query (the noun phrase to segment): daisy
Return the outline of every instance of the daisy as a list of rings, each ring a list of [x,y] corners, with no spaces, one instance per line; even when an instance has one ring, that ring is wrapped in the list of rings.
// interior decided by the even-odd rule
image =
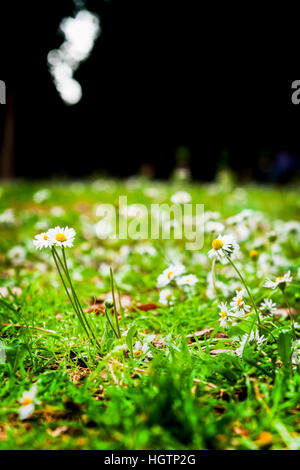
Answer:
[[[293,342],[292,349],[292,363],[295,365],[299,365],[300,363],[300,340],[297,340]]]
[[[237,290],[236,292],[236,296],[231,300],[230,304],[234,312],[234,316],[240,317],[249,312],[250,310],[250,306],[246,304],[243,298],[244,294],[245,293],[243,289],[241,290]]]
[[[264,335],[260,336],[258,330],[254,331],[251,331],[250,336],[247,334],[243,335],[242,339],[241,340],[240,347],[236,349],[236,354],[240,357],[242,357],[243,351],[247,342],[247,340],[249,345],[255,344],[258,350],[260,349],[262,345],[266,340],[267,339],[263,336]]]
[[[35,236],[35,238],[33,241],[34,246],[38,249],[47,248],[51,246],[52,246],[53,242],[49,239],[48,233],[47,235],[46,231]]]
[[[191,199],[191,197],[189,193],[183,191],[179,191],[179,192],[174,193],[171,198],[171,202],[172,202],[175,204],[180,204],[189,203]]]
[[[23,247],[18,245],[14,247],[8,251],[7,255],[10,260],[12,264],[17,266],[22,264],[25,260],[26,256],[26,252],[24,248]]]
[[[275,303],[270,299],[265,299],[260,305],[260,309],[261,307],[262,311],[268,314],[275,314],[276,310],[276,303]]]
[[[230,310],[227,305],[227,304],[222,302],[219,306],[220,310],[219,314],[220,316],[219,320],[220,324],[221,327],[226,328],[229,326],[229,322],[231,321],[229,314],[230,316]]]
[[[194,275],[193,274],[189,274],[181,277],[176,280],[178,286],[185,286],[183,285],[189,286],[193,286],[198,282],[199,282],[198,278]]]
[[[225,264],[228,262],[228,258],[233,259],[235,258],[238,251],[239,247],[232,235],[219,235],[212,243],[212,248],[208,254],[209,258],[218,260]]]
[[[172,290],[167,288],[160,291],[159,298],[159,302],[163,305],[168,305],[172,297]]]
[[[287,272],[287,273],[282,276],[277,277],[274,282],[268,279],[267,279],[264,285],[264,287],[275,289],[278,287],[281,289],[284,289],[288,283],[290,283],[292,280],[292,276],[290,275],[290,271]]]
[[[36,400],[37,389],[37,385],[35,383],[28,392],[23,392],[22,397],[18,400],[21,405],[18,412],[21,420],[25,420],[31,417],[34,411]]]
[[[171,265],[166,269],[164,270],[162,274],[158,276],[157,281],[157,286],[160,287],[164,287],[177,277],[184,273],[185,269],[185,267],[181,264],[173,264],[175,265]]]
[[[225,228],[223,224],[217,221],[208,221],[206,224],[206,231],[210,233],[212,232],[216,233],[220,233],[224,231]]]
[[[144,344],[140,341],[138,341],[134,344],[133,351],[134,356],[144,355],[148,358],[152,358],[152,355],[149,344],[148,343],[144,343]]]
[[[74,229],[73,228],[65,227],[63,228],[58,226],[49,230],[47,234],[52,245],[55,244],[53,245],[64,247],[72,247],[76,233]]]

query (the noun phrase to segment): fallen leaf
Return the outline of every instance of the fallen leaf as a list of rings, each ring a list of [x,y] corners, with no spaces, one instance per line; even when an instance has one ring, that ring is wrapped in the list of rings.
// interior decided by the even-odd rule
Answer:
[[[68,431],[68,427],[66,426],[61,426],[53,430],[49,429],[48,428],[47,433],[53,437],[56,437]]]
[[[131,307],[130,311],[135,311],[139,310],[143,311],[147,311],[155,309],[159,307],[157,304],[153,303],[149,303],[145,304],[142,304],[138,305],[135,307]]]
[[[190,343],[191,342],[195,342],[195,337],[200,338],[207,336],[205,337],[210,337],[211,335],[215,330],[215,328],[208,328],[201,330],[194,333],[188,334],[187,337]],[[225,333],[221,332],[217,332],[215,336],[217,338],[228,338],[228,335]]]
[[[215,350],[211,350],[210,353],[212,355],[216,355],[224,353],[228,353],[230,351],[226,349],[213,349]]]

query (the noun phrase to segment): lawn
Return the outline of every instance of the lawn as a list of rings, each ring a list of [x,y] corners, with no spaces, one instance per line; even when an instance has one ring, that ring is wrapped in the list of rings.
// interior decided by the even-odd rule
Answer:
[[[181,181],[159,182],[136,177],[121,181],[101,178],[82,182],[17,182],[0,186],[0,378],[0,449],[300,449],[300,324],[297,317],[300,307],[300,204],[298,187],[239,186],[224,175],[214,183],[204,184]],[[128,206],[135,215],[136,204],[172,204],[171,198],[183,192],[192,204],[204,204],[204,244],[200,250],[187,250],[184,239],[150,240],[103,238],[112,229],[109,223],[100,224],[99,205],[111,203],[118,213],[120,195],[127,196]],[[53,258],[51,246],[37,249],[33,242],[35,236],[53,227],[72,227],[77,232],[71,247],[56,246],[57,257]],[[59,271],[67,283],[70,274],[72,289],[65,290]],[[68,272],[59,264],[65,253]],[[115,306],[113,300],[110,267],[113,271]]]

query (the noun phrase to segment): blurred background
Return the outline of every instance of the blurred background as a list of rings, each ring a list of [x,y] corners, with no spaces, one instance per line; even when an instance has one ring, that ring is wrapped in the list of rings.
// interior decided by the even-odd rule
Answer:
[[[165,179],[175,172],[190,175],[194,180],[211,181],[224,167],[235,173],[239,181],[255,180],[264,183],[285,183],[297,180],[300,166],[300,107],[291,103],[291,83],[298,77],[281,78],[278,69],[268,70],[261,44],[245,41],[247,33],[242,20],[233,35],[229,35],[230,25],[224,19],[222,11],[197,13],[189,2],[172,3],[164,2],[138,2],[110,0],[51,0],[53,1],[22,3],[12,1],[3,6],[2,14],[0,79],[6,83],[6,105],[0,105],[0,178],[4,180],[15,178],[74,178],[105,174],[122,177],[136,174]],[[242,40],[244,47],[240,50],[236,47]]]

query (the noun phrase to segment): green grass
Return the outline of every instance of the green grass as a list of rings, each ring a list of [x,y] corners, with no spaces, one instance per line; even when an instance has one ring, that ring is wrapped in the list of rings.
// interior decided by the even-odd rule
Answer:
[[[252,310],[241,322],[225,331],[219,324],[218,301],[214,295],[209,295],[207,277],[211,270],[211,262],[206,256],[211,246],[212,234],[205,233],[205,242],[199,257],[195,252],[187,251],[183,240],[151,240],[145,243],[155,248],[153,254],[142,254],[136,249],[146,241],[124,240],[101,240],[94,234],[95,206],[101,203],[115,204],[120,195],[128,195],[128,203],[170,203],[170,196],[180,189],[192,195],[192,202],[205,204],[205,211],[220,212],[220,223],[248,208],[262,214],[246,240],[240,242],[242,256],[239,265],[258,306],[263,299],[271,298],[285,314],[287,309],[281,290],[266,289],[263,285],[267,276],[272,279],[290,270],[294,280],[285,289],[289,303],[297,314],[300,302],[298,270],[300,266],[299,230],[282,236],[283,223],[293,220],[299,222],[299,193],[295,187],[283,188],[250,186],[238,188],[225,179],[210,185],[173,182],[152,182],[137,178],[127,181],[105,180],[76,183],[48,183],[17,182],[0,187],[0,282],[8,291],[8,295],[0,298],[0,338],[6,346],[6,362],[0,365],[0,449],[300,449],[300,383],[299,366],[291,363],[291,327],[289,318],[283,315],[264,319],[266,341],[261,349],[247,347],[242,359],[232,352],[239,346],[241,336],[249,331],[254,317]],[[122,333],[134,325],[137,333],[132,342],[148,343],[152,358],[138,351],[132,356],[125,336],[117,340],[106,321],[101,302],[99,312],[86,314],[93,322],[101,347],[100,352],[91,347],[60,282],[50,251],[35,249],[31,240],[36,234],[56,225],[74,227],[77,233],[74,246],[66,250],[73,282],[84,310],[95,299],[101,300],[111,291],[108,266],[112,266],[123,306],[120,319]],[[167,306],[159,304],[158,274],[178,258],[186,266],[187,272],[195,274],[200,281],[189,290],[173,286],[174,304]],[[218,291],[221,300],[230,302],[240,281],[230,267],[217,264],[216,279],[224,285]],[[18,414],[22,393],[30,389],[37,382],[38,391],[35,411],[29,420],[21,421]],[[261,255],[269,255],[267,269],[262,273],[260,264],[248,256],[255,247]],[[10,251],[16,246],[24,248],[24,259],[14,260]],[[190,338],[186,336],[207,328],[213,328],[211,335]],[[14,220],[5,224],[1,216],[9,208],[14,210]],[[50,191],[40,203],[35,193],[46,188]],[[274,229],[278,235],[276,242],[269,242],[268,235]],[[300,326],[295,315],[296,334],[300,339]],[[157,195],[150,198],[148,188],[156,188]],[[53,212],[53,207],[62,207],[63,213]],[[13,293],[14,286],[23,292]]]

